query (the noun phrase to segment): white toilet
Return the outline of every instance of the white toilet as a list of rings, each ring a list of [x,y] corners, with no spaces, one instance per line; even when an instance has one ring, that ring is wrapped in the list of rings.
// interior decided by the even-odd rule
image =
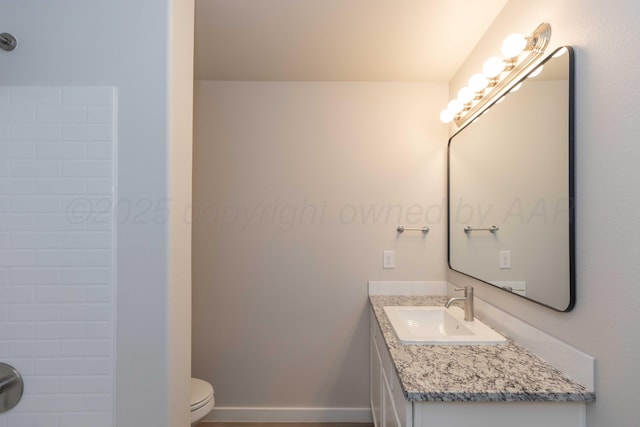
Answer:
[[[195,378],[191,378],[191,426],[194,427],[211,411],[214,405],[214,391],[212,385],[205,381]]]

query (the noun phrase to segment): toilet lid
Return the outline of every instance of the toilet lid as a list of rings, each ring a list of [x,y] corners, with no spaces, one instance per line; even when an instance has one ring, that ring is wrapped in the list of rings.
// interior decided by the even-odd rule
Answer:
[[[202,380],[195,378],[191,378],[191,398],[190,402],[192,410],[200,407],[207,403],[212,398],[214,393],[213,388],[209,383]]]

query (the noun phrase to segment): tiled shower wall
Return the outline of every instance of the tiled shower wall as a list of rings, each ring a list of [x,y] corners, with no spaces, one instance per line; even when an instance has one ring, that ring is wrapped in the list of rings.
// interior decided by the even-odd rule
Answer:
[[[0,427],[99,427],[112,425],[114,378],[114,212],[115,92],[113,88],[51,87],[0,87],[0,361],[14,365],[24,377],[25,394],[16,408],[0,415]]]

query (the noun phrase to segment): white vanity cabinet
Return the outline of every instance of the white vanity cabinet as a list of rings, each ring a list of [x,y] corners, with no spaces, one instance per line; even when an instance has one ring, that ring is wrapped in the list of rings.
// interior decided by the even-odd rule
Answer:
[[[395,369],[378,325],[372,317],[370,341],[370,377],[371,381],[370,394],[371,405],[375,427],[411,427],[413,419],[412,414],[412,403],[406,400],[403,394]]]
[[[392,360],[374,312],[371,310],[370,333],[370,398],[373,418],[375,427],[458,427],[468,425],[475,427],[538,427],[543,426],[586,427],[586,402],[538,402],[534,401],[516,402],[499,401],[495,402],[438,402],[408,401],[404,395]]]

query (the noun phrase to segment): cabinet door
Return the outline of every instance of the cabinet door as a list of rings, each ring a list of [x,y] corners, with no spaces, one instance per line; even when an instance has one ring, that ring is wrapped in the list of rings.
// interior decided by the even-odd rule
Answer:
[[[543,426],[586,427],[586,404],[582,402],[420,402],[414,406],[414,426],[425,427],[458,427],[462,426],[483,427],[538,427]]]
[[[370,400],[374,425],[376,427],[382,427],[382,390],[383,386],[381,372],[382,367],[381,365],[380,356],[376,347],[375,339],[372,330],[370,338]]]
[[[396,375],[395,370],[388,376],[390,390],[397,416],[400,424],[404,427],[412,427],[413,423],[413,406],[411,402],[407,401],[404,395],[398,378]]]
[[[412,405],[404,399],[390,356],[373,312],[371,312],[370,345],[370,376],[371,382],[370,389],[372,411],[375,427],[412,427]]]
[[[384,423],[384,427],[403,427],[399,420],[396,411],[394,404],[393,397],[389,388],[385,383],[383,389],[384,394],[383,399],[384,410],[383,411]]]

